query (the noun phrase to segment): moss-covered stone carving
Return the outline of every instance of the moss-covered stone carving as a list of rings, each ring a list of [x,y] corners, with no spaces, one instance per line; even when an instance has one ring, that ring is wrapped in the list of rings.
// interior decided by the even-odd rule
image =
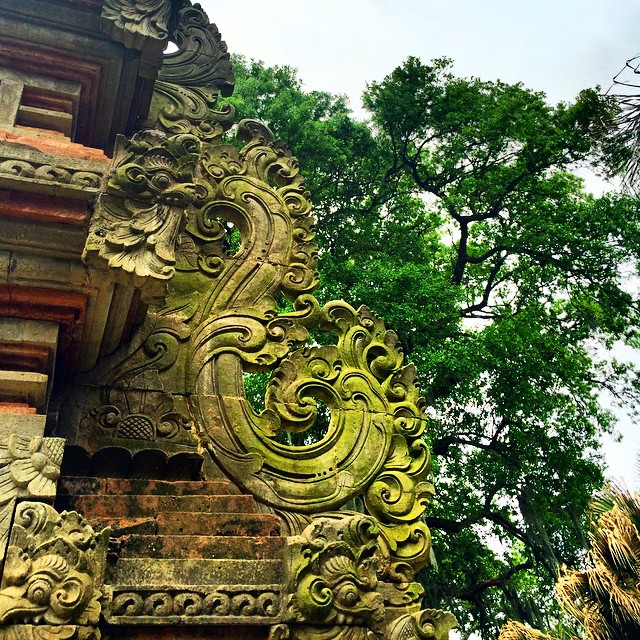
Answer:
[[[74,625],[91,627],[97,625],[100,611],[100,587],[108,537],[106,531],[98,534],[75,512],[58,513],[52,506],[36,502],[23,502],[18,505],[7,551],[0,589],[0,624],[14,623],[63,626]]]
[[[376,559],[378,530],[374,521],[363,516],[354,514],[343,518],[318,518],[297,537],[291,539],[289,549],[291,556],[292,585],[291,612],[294,620],[324,625],[361,626],[370,626],[380,622],[384,616],[383,598],[376,590],[378,582],[377,575],[378,565]]]
[[[89,444],[91,429],[113,430],[113,438],[156,439],[167,422],[178,425],[171,438],[186,430],[237,485],[283,517],[291,532],[288,559],[290,606],[273,627],[271,636],[291,639],[445,638],[453,618],[419,610],[420,588],[413,578],[429,557],[431,540],[422,515],[434,489],[429,481],[430,455],[422,436],[425,428],[424,404],[415,385],[415,367],[404,364],[397,337],[368,309],[337,301],[322,305],[311,295],[317,283],[314,226],[309,195],[293,154],[261,123],[247,120],[237,123],[235,143],[224,136],[233,123],[233,109],[217,107],[216,99],[231,88],[226,48],[199,9],[187,6],[179,11],[178,38],[182,51],[165,65],[144,130],[119,143],[107,188],[98,202],[86,248],[86,259],[108,270],[123,283],[139,287],[150,306],[145,321],[129,343],[89,375],[81,425]],[[332,414],[326,434],[313,444],[294,446],[284,443],[283,432],[304,432],[314,426],[320,401]],[[244,374],[257,371],[272,372],[262,411],[255,410],[244,394]],[[336,344],[309,344],[309,330],[317,329],[334,334]],[[363,501],[363,514],[338,511],[355,498]],[[196,70],[195,63],[216,54],[216,64]],[[117,435],[133,419],[139,430],[128,436]],[[291,309],[283,312],[282,297],[291,300]]]
[[[55,496],[57,480],[59,476],[64,446],[64,440],[60,438],[46,438],[39,436],[30,437],[14,433],[4,438],[0,438],[0,553],[4,556],[17,499],[32,499],[52,501]]]
[[[171,13],[171,0],[105,0],[102,10],[101,19],[102,30],[116,40],[121,42],[127,47],[140,49],[149,45],[149,40],[156,41],[160,48],[167,40],[169,35],[169,21]]]

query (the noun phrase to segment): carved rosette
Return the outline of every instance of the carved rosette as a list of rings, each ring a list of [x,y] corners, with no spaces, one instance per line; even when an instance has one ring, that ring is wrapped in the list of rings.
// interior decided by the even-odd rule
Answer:
[[[76,512],[59,513],[52,507],[43,503],[23,502],[17,506],[0,587],[0,624],[28,624],[60,626],[61,637],[75,637],[66,633],[71,630],[70,625],[97,626],[100,610],[100,588],[108,539],[108,530],[98,533]]]
[[[7,544],[10,525],[17,499],[34,499],[51,501],[55,498],[57,480],[59,476],[65,441],[61,438],[51,438],[22,436],[18,434],[11,434],[8,438],[0,440],[0,552],[3,556]]]

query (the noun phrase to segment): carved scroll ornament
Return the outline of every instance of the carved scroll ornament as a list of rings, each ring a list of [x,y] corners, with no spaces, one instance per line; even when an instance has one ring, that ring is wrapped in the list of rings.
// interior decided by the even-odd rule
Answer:
[[[223,138],[232,121],[232,110],[216,107],[217,80],[195,74],[189,80],[180,78],[179,65],[205,51],[193,45],[175,58],[176,66],[166,65],[156,91],[147,129],[119,145],[107,191],[98,203],[87,245],[87,258],[129,278],[144,289],[152,281],[163,284],[146,300],[155,302],[127,350],[110,360],[110,370],[98,372],[106,384],[101,404],[86,409],[92,420],[124,405],[114,400],[147,393],[169,393],[180,403],[180,413],[215,460],[241,488],[294,522],[293,548],[300,553],[291,557],[293,625],[273,627],[274,637],[365,640],[374,637],[386,603],[399,609],[394,638],[445,638],[430,634],[428,615],[406,618],[417,606],[420,590],[412,578],[429,558],[431,539],[421,516],[432,493],[429,450],[423,438],[426,420],[412,365],[404,364],[397,336],[365,306],[357,310],[342,301],[322,305],[311,295],[317,283],[314,226],[308,193],[294,156],[261,122],[241,121],[236,130],[239,145]],[[331,414],[326,434],[304,447],[287,444],[286,432],[308,432],[316,422],[321,403]],[[255,409],[245,396],[245,373],[271,371],[262,412]],[[214,33],[189,7],[181,13],[185,43],[199,28]],[[310,329],[334,335],[334,344],[308,344]],[[366,514],[334,512],[355,498],[362,498]],[[283,296],[293,303],[283,311]]]
[[[166,56],[159,76],[161,81],[184,87],[198,87],[219,92],[224,96],[229,96],[233,93],[234,77],[226,45],[222,40],[217,27],[210,23],[207,16],[199,5],[192,6],[185,2],[185,6],[178,12],[175,32],[172,34],[179,50]]]
[[[384,616],[383,598],[375,591],[378,583],[376,556],[378,531],[373,520],[360,515],[351,515],[341,519],[318,518],[297,538],[290,539],[289,552],[292,558],[292,583],[294,591],[291,601],[293,619],[297,621],[335,626],[370,626],[380,622]]]
[[[0,624],[23,623],[50,625],[78,625],[91,626],[97,624],[100,611],[99,599],[104,559],[108,538],[106,530],[97,535],[87,522],[74,512],[60,514],[52,507],[43,503],[23,502],[17,507],[0,587]]]
[[[153,310],[126,357],[105,378],[129,395],[145,374],[149,380],[159,376],[153,387],[188,396],[193,420],[211,453],[235,480],[259,499],[279,509],[310,514],[336,509],[358,495],[363,495],[368,512],[377,519],[395,561],[417,569],[427,560],[430,546],[429,531],[419,519],[433,490],[427,479],[430,461],[428,449],[421,437],[425,427],[423,404],[414,383],[414,366],[403,364],[397,338],[365,307],[357,311],[344,302],[332,302],[322,307],[308,294],[316,286],[314,233],[308,196],[294,157],[260,122],[244,121],[238,126],[238,137],[246,144],[240,149],[227,143],[212,144],[186,134],[143,132],[127,143],[110,180],[110,192],[93,220],[87,252],[108,261],[112,268],[143,275],[150,270],[173,277],[165,305]],[[305,431],[315,423],[317,399],[327,404],[332,416],[328,432],[317,444],[295,448],[279,441],[281,431]],[[243,371],[274,369],[262,413],[256,413],[244,397]],[[309,327],[335,333],[338,344],[294,349],[304,344]],[[293,311],[279,312],[274,300],[280,292],[295,301]],[[237,246],[231,244],[230,233],[238,233]]]

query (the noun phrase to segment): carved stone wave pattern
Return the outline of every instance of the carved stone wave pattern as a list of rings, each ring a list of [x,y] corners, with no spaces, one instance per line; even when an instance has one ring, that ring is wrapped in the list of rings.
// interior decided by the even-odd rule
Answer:
[[[31,179],[81,187],[96,190],[100,187],[103,175],[99,173],[65,167],[44,163],[30,162],[20,159],[0,159],[0,176],[7,176]]]
[[[236,617],[259,620],[276,618],[280,615],[282,608],[280,584],[263,587],[233,585],[228,587],[188,587],[168,590],[119,592],[115,594],[108,610],[105,614],[112,623],[116,623],[118,618],[144,618],[169,619],[174,617],[199,618],[219,618]]]

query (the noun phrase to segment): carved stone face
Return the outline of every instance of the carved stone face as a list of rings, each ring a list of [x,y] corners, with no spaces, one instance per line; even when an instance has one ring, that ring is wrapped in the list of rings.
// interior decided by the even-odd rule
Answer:
[[[300,537],[301,546],[297,548],[297,587],[293,602],[298,619],[318,623],[342,625],[361,625],[368,626],[382,620],[384,616],[384,598],[376,592],[378,584],[377,573],[379,566],[376,555],[378,531],[365,516],[344,513],[330,518],[320,518],[307,528]]]
[[[61,625],[72,624],[97,624],[100,610],[99,600],[100,596],[96,581],[96,553],[105,554],[108,537],[107,530],[97,535],[87,522],[76,512],[57,513],[50,505],[33,502],[21,502],[17,508],[10,542],[7,552],[0,590],[0,624],[19,623]]]
[[[0,622],[4,623],[28,619],[37,622],[42,621],[49,624],[66,624],[75,617],[77,613],[85,608],[93,594],[93,581],[89,576],[74,569],[64,556],[66,550],[59,548],[57,553],[42,555],[33,560],[18,547],[10,546],[7,554],[4,578],[8,586],[0,591]]]

